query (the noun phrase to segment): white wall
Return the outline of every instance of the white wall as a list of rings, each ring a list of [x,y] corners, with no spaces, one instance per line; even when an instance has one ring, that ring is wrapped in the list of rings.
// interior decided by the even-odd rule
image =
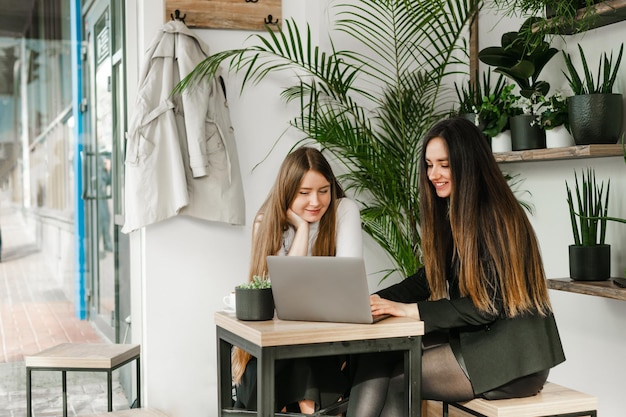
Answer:
[[[626,353],[626,327],[623,322],[626,315],[626,302],[599,297],[551,290],[550,293],[566,356],[566,361],[552,370],[549,380],[594,395],[599,398],[599,415],[606,417],[623,417],[623,377],[626,373],[626,363],[616,358],[618,354]],[[611,179],[611,190],[609,212],[618,217],[626,218],[626,165],[622,157],[611,157],[558,161],[550,161],[502,164],[503,169],[513,174],[518,172],[525,180],[522,187],[532,193],[531,200],[535,207],[535,214],[530,216],[541,246],[546,273],[551,278],[564,278],[569,276],[568,263],[568,247],[573,241],[566,200],[565,179],[572,185],[575,170],[579,172],[587,167],[595,168],[598,179]],[[593,69],[602,52],[610,53],[614,49],[614,60],[626,33],[626,21],[606,27],[595,29],[582,34],[554,39],[552,45],[560,49],[566,49],[575,59],[575,63],[580,64],[577,43],[584,47],[586,57]],[[503,32],[517,29],[522,20],[516,19],[503,19],[492,15],[482,14],[480,20],[479,49],[500,44],[500,37]],[[626,265],[626,224],[609,223],[606,242],[611,244],[612,276],[623,276]],[[550,62],[541,74],[541,78],[551,82],[552,91],[559,90],[571,96],[571,92],[561,71],[565,69],[562,53],[558,53]],[[615,91],[626,92],[626,65],[622,63]]]
[[[217,400],[215,336],[213,314],[222,307],[222,297],[247,279],[250,248],[251,221],[274,181],[279,166],[287,152],[299,139],[291,132],[285,132],[288,120],[297,114],[297,108],[286,106],[279,97],[279,87],[288,85],[284,77],[275,77],[254,88],[249,88],[239,95],[240,81],[234,74],[226,76],[229,105],[236,138],[246,199],[246,226],[236,226],[201,221],[190,218],[178,217],[148,227],[131,235],[131,278],[132,332],[133,342],[142,343],[143,384],[143,405],[161,409],[173,417],[216,416]],[[164,0],[136,0],[127,2],[128,88],[128,102],[131,115],[135,98],[142,53],[149,45],[163,21]],[[327,25],[324,1],[289,0],[283,4],[283,19],[291,16],[299,22],[307,21],[312,24],[313,33]],[[241,47],[253,32],[228,30],[196,30],[214,52]],[[371,241],[365,251],[377,251]]]
[[[598,297],[551,290],[550,293],[566,356],[566,361],[552,370],[549,380],[597,396],[600,403],[599,414],[608,417],[623,417],[623,377],[626,373],[626,363],[616,359],[618,353],[626,353],[626,334],[623,320],[626,315],[626,302]],[[624,174],[626,166],[620,157],[570,161],[517,163],[503,165],[507,171],[520,174],[526,178],[523,188],[527,189],[533,194],[531,200],[535,206],[535,214],[530,217],[540,242],[547,276],[553,278],[564,278],[569,276],[567,246],[573,242],[565,194],[564,179],[572,184],[574,168],[579,171],[588,166],[594,167],[599,178],[611,178],[612,189],[610,211],[621,216],[625,216],[624,192],[626,185]],[[612,247],[612,276],[622,276],[626,261],[626,225],[612,225],[607,234],[607,241]]]
[[[132,339],[142,344],[143,382],[143,405],[159,408],[174,417],[195,417],[216,415],[217,402],[215,338],[213,313],[221,308],[221,298],[247,277],[251,219],[272,184],[280,162],[297,139],[289,132],[272,148],[296,110],[285,106],[278,96],[279,88],[287,82],[277,76],[239,95],[239,79],[229,74],[227,84],[231,115],[236,137],[246,199],[246,226],[236,226],[204,222],[189,218],[174,218],[133,233],[131,239]],[[619,375],[626,372],[624,363],[616,360],[617,351],[624,352],[626,333],[619,318],[626,317],[626,303],[553,291],[552,294],[568,360],[554,370],[551,380],[598,395],[601,401],[600,412],[604,417],[619,417]],[[541,243],[548,275],[554,277],[567,277],[567,245],[571,242],[564,196],[564,179],[573,179],[573,169],[592,164],[597,167],[599,176],[612,174],[613,214],[624,216],[625,165],[618,157],[589,160],[508,164],[504,169],[520,173],[527,179],[523,186],[531,191],[536,213],[532,219]],[[128,104],[132,112],[142,54],[163,22],[165,0],[127,0]],[[322,44],[326,43],[329,20],[327,14],[327,1],[288,0],[283,2],[283,19],[292,16],[298,21],[308,21]],[[243,46],[251,32],[227,30],[197,30],[213,52]],[[626,226],[615,226],[608,239],[613,245],[614,275],[626,266],[624,253]],[[374,272],[390,262],[371,239],[365,237],[365,253],[368,272]],[[490,29],[489,19],[481,17],[481,47],[499,43],[499,32]],[[624,25],[615,25],[599,37],[587,35],[583,42],[597,42],[604,46],[610,37],[624,29]],[[374,276],[370,281],[372,291],[378,284]],[[560,71],[553,69],[557,77]]]

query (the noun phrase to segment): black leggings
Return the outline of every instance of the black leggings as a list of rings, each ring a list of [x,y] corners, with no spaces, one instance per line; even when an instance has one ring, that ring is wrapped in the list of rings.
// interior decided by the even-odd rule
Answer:
[[[298,400],[313,400],[316,404],[316,409],[323,408],[336,403],[346,392],[348,387],[347,377],[341,372],[341,364],[345,358],[337,356],[321,357],[290,359],[282,359],[275,362],[275,411],[280,411],[285,405],[288,411],[299,411]],[[248,362],[240,384],[236,388],[236,401],[233,407],[242,409],[257,410],[257,361],[255,357]]]
[[[401,352],[362,354],[358,360],[347,413],[347,417],[403,417],[405,404],[404,391],[403,356]],[[466,401],[476,397],[469,380],[460,366],[449,344],[444,343],[424,348],[422,358],[422,399],[455,402]],[[548,370],[521,378],[480,396],[490,399],[532,396],[541,390],[547,378]]]

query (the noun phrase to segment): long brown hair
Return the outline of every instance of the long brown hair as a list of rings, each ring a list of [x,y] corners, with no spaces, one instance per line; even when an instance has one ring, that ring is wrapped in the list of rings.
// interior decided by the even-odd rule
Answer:
[[[329,207],[320,220],[317,238],[312,249],[312,256],[334,256],[336,251],[336,211],[338,200],[346,195],[337,180],[327,160],[319,150],[309,147],[300,147],[286,156],[280,168],[276,181],[268,196],[257,213],[253,227],[251,257],[249,279],[256,275],[263,277],[267,276],[267,255],[277,255],[281,247],[283,234],[290,226],[286,213],[296,197],[301,185],[303,178],[308,171],[315,171],[324,176],[329,183],[331,199]],[[239,383],[251,356],[242,349],[235,348],[232,355],[233,371],[233,381]]]
[[[534,231],[524,211],[511,190],[494,157],[485,137],[471,122],[461,118],[452,118],[437,123],[427,134],[423,143],[419,174],[422,244],[425,268],[433,299],[440,299],[447,296],[446,278],[451,262],[457,269],[461,294],[470,297],[472,301],[481,311],[513,317],[528,312],[538,312],[543,315],[551,311],[550,303],[540,251]],[[425,153],[428,142],[435,137],[443,139],[447,145],[451,175],[452,188],[449,200],[438,197],[428,177]],[[502,298],[503,312],[498,311],[497,301],[493,299],[494,294]]]
[[[253,228],[251,261],[250,266],[250,280],[254,275],[267,276],[267,269],[266,256],[278,254],[282,243],[283,234],[290,226],[286,213],[296,197],[305,174],[310,171],[318,172],[326,178],[330,185],[331,202],[326,212],[319,222],[319,229],[318,236],[312,250],[313,256],[335,256],[335,246],[336,209],[339,199],[345,196],[343,190],[337,181],[328,162],[319,150],[309,147],[299,147],[286,157],[281,166],[275,183],[268,196],[255,217],[255,224]]]

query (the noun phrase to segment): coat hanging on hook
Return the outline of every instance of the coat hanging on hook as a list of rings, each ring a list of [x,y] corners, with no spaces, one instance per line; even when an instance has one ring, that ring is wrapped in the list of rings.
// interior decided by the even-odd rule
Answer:
[[[125,184],[125,223],[121,231],[127,233],[145,226],[179,215],[189,216],[204,220],[242,225],[245,220],[244,196],[235,138],[220,74],[212,79],[205,79],[179,95],[170,95],[178,82],[209,55],[209,47],[180,20],[171,20],[164,24],[145,54],[137,98],[127,137]]]

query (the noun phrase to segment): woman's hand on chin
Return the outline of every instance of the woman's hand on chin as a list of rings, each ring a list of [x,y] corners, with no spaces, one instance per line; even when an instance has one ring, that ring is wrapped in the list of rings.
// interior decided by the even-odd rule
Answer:
[[[290,209],[288,209],[286,214],[289,222],[291,224],[297,229],[301,226],[305,224],[309,225],[308,224],[308,222],[300,217],[294,211]]]

